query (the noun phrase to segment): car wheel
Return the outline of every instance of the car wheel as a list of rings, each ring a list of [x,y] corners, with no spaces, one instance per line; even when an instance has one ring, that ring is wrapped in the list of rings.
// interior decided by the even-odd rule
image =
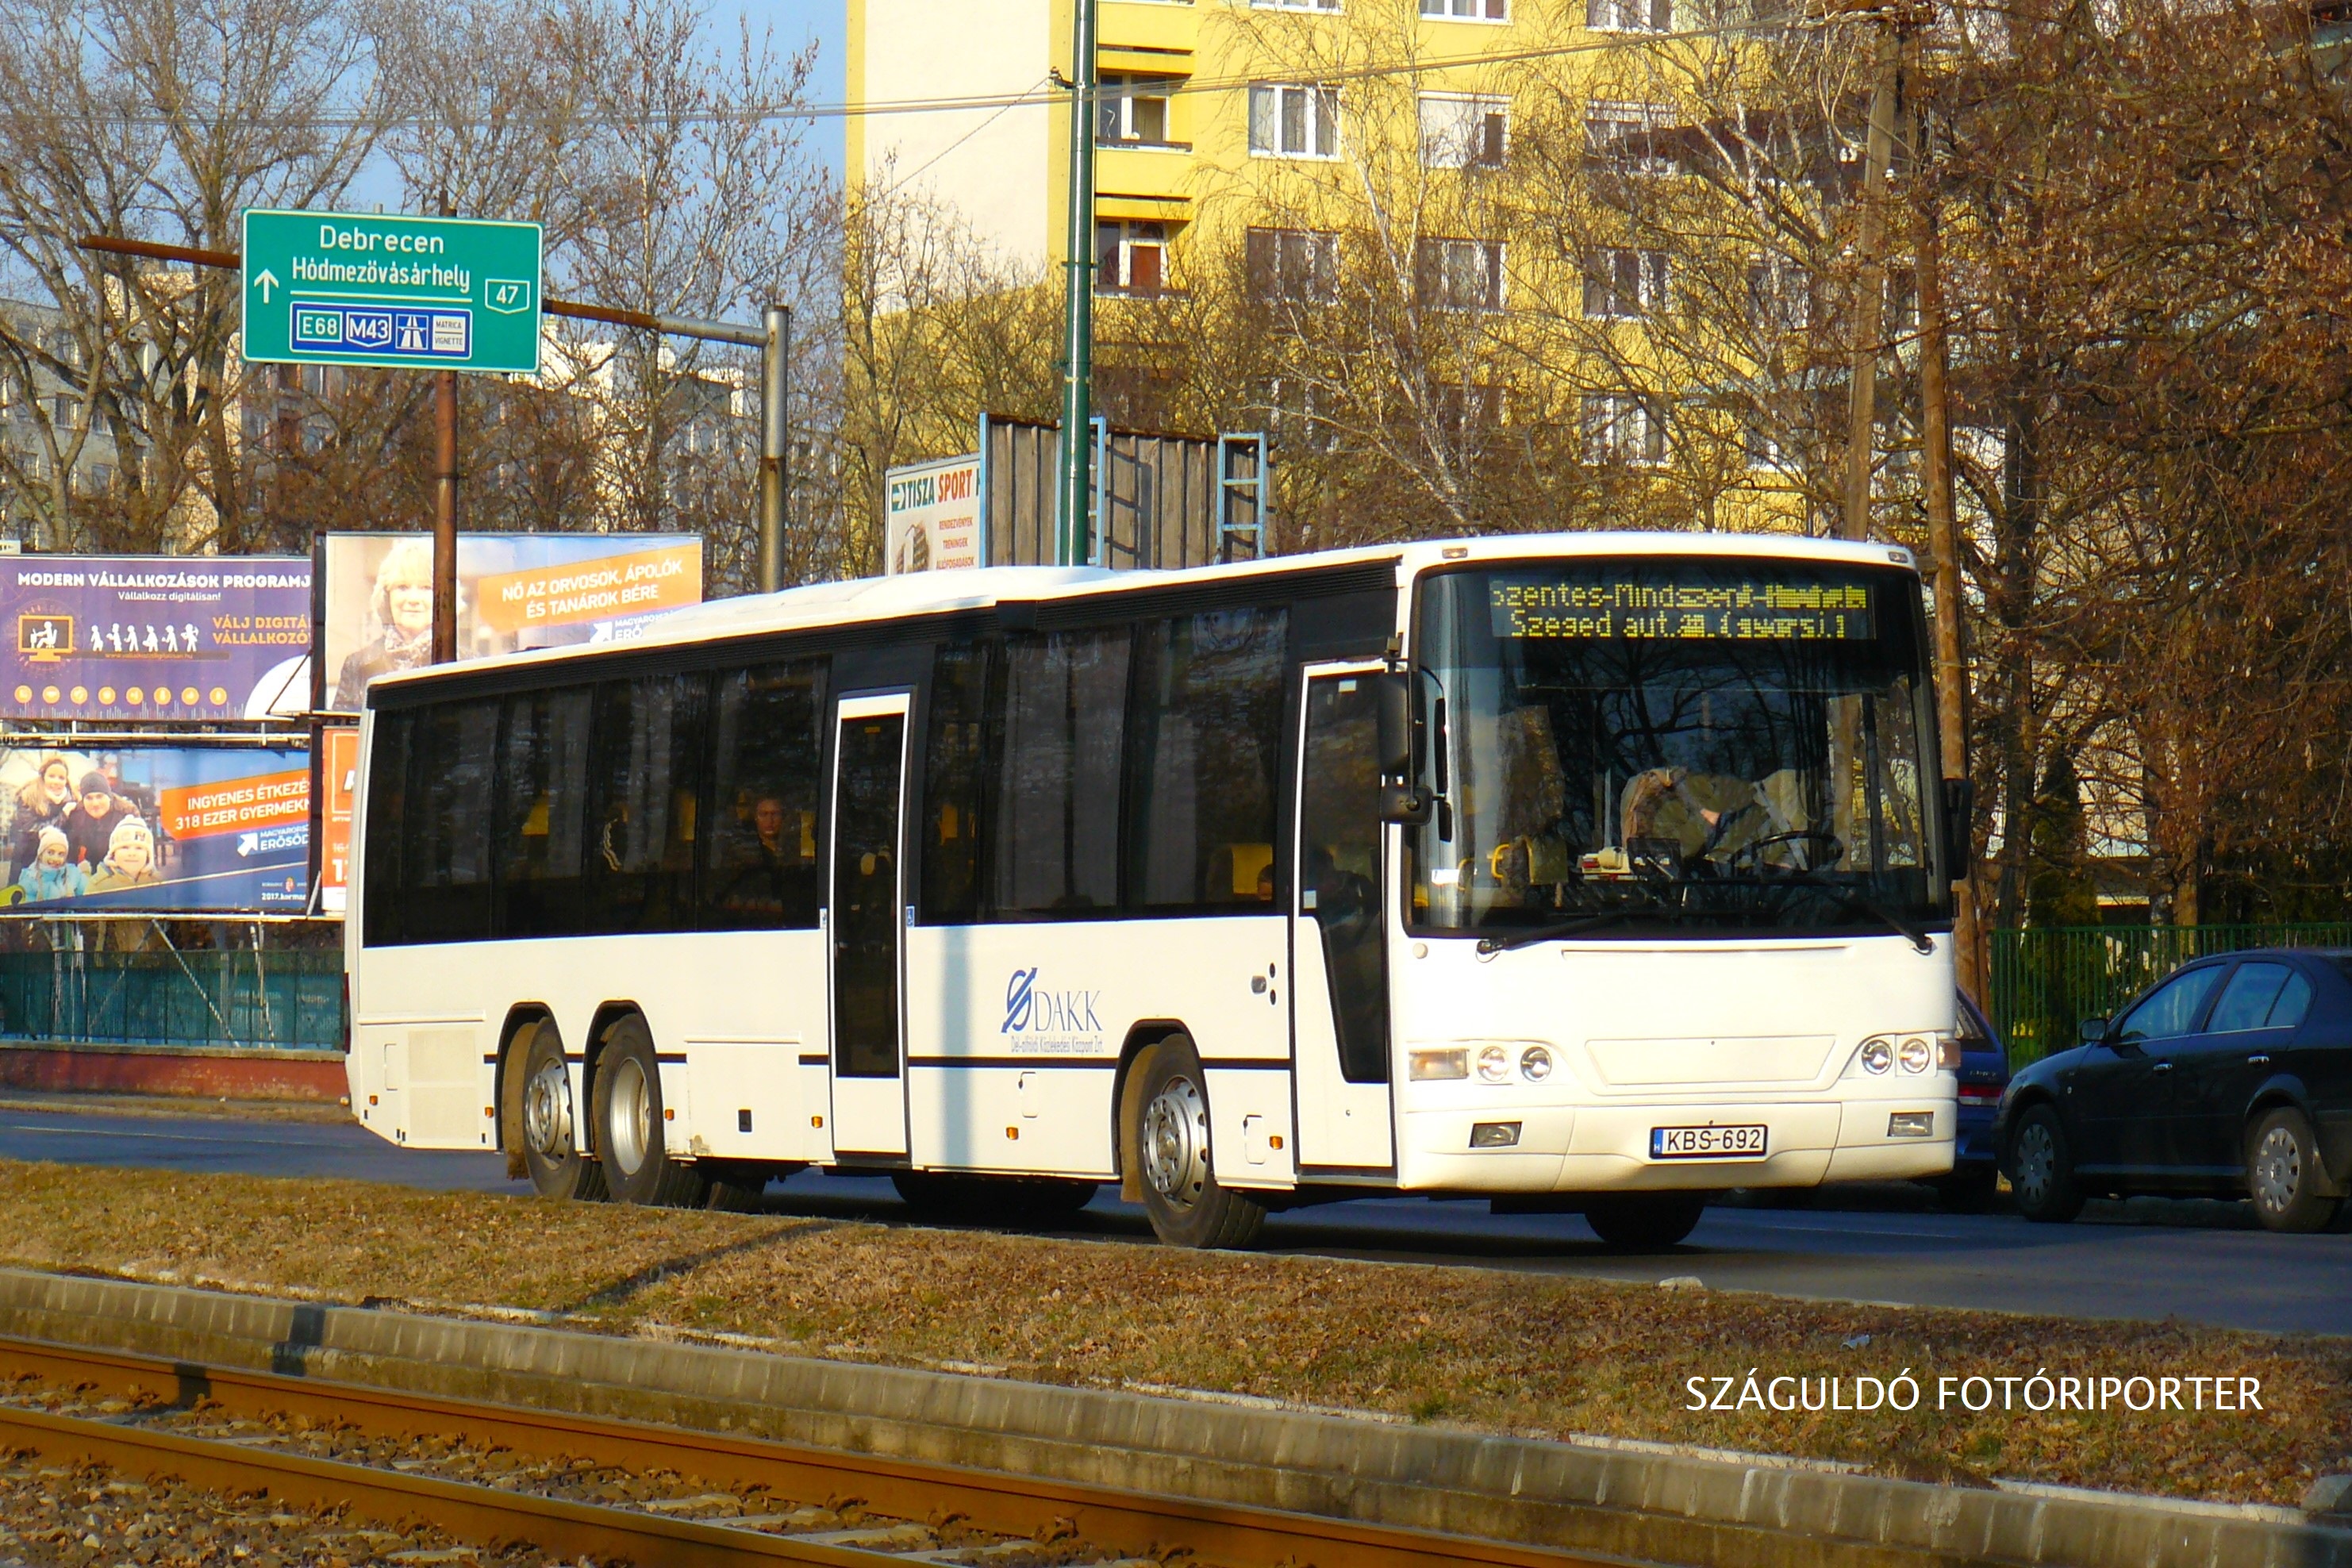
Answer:
[[[1587,1223],[1606,1245],[1616,1250],[1636,1252],[1660,1251],[1685,1240],[1701,1219],[1710,1194],[1675,1192],[1606,1194],[1590,1198],[1583,1213]]]
[[[2066,1223],[2081,1212],[2084,1199],[2074,1174],[2070,1146],[2056,1111],[2045,1104],[2026,1111],[2012,1142],[2012,1190],[2020,1212],[2030,1220],[2043,1223]]]
[[[527,1174],[541,1195],[564,1200],[596,1201],[607,1196],[603,1166],[581,1152],[571,1073],[558,1032],[552,1021],[541,1020],[533,1026],[527,1047],[515,1043],[525,1051],[520,1080],[520,1152]]]
[[[2248,1149],[2248,1189],[2259,1218],[2267,1228],[2278,1232],[2303,1233],[2325,1229],[2336,1216],[2341,1200],[2322,1191],[2326,1179],[2317,1159],[2316,1142],[2309,1121],[2297,1110],[2281,1107],[2261,1119],[2250,1138]]]
[[[648,1206],[702,1207],[708,1199],[707,1177],[694,1164],[675,1160],[667,1153],[659,1069],[653,1042],[643,1022],[632,1016],[613,1026],[598,1063],[593,1096],[600,1154],[612,1196],[624,1203]]]
[[[1167,1245],[1200,1248],[1244,1249],[1256,1239],[1267,1211],[1254,1197],[1220,1185],[1213,1172],[1210,1144],[1210,1111],[1202,1066],[1191,1040],[1176,1035],[1144,1051],[1132,1070],[1142,1076],[1135,1126],[1129,1130],[1129,1152],[1139,1163],[1146,1209],[1156,1235]]]

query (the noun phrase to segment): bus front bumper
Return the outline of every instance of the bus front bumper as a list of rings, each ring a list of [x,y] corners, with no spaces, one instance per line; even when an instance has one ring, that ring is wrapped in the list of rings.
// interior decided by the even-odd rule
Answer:
[[[1841,1103],[1690,1103],[1534,1108],[1516,1104],[1409,1111],[1401,1118],[1400,1186],[1407,1190],[1480,1192],[1583,1192],[1811,1186],[1828,1182],[1906,1180],[1948,1173],[1953,1166],[1957,1113],[1952,1099],[1927,1096],[1915,1100],[1860,1099]],[[1756,1128],[1764,1128],[1764,1153],[1662,1154],[1662,1136],[1667,1130]]]

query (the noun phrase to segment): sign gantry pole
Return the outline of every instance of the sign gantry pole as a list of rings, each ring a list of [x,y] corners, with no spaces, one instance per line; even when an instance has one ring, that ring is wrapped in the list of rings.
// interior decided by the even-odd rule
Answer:
[[[771,303],[764,312],[765,340],[762,344],[761,415],[757,578],[761,594],[780,591],[783,576],[783,541],[788,503],[789,461],[788,375],[791,319],[788,307]]]
[[[1096,45],[1097,0],[1073,0],[1074,27],[1070,162],[1066,269],[1065,384],[1061,421],[1055,558],[1059,564],[1080,564],[1086,560],[1092,432],[1091,364],[1094,245],[1094,122],[1098,77]]]

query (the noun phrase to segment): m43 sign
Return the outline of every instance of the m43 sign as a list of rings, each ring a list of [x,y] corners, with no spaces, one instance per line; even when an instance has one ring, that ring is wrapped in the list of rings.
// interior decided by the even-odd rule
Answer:
[[[244,356],[247,361],[536,374],[541,336],[542,236],[539,225],[403,216],[248,211],[245,216],[243,269],[245,309]]]

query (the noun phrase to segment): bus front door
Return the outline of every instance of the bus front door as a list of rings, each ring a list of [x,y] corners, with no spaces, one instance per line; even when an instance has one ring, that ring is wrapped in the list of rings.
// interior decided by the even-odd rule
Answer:
[[[902,950],[907,898],[901,848],[909,698],[902,694],[845,698],[837,704],[832,816],[833,844],[827,908],[831,968],[831,1143],[837,1158],[903,1157],[908,1149],[903,1053]]]
[[[1300,1174],[1381,1175],[1394,1169],[1390,1083],[1389,996],[1382,890],[1393,879],[1384,871],[1380,813],[1374,664],[1309,668],[1304,693],[1292,921],[1294,1056]]]

